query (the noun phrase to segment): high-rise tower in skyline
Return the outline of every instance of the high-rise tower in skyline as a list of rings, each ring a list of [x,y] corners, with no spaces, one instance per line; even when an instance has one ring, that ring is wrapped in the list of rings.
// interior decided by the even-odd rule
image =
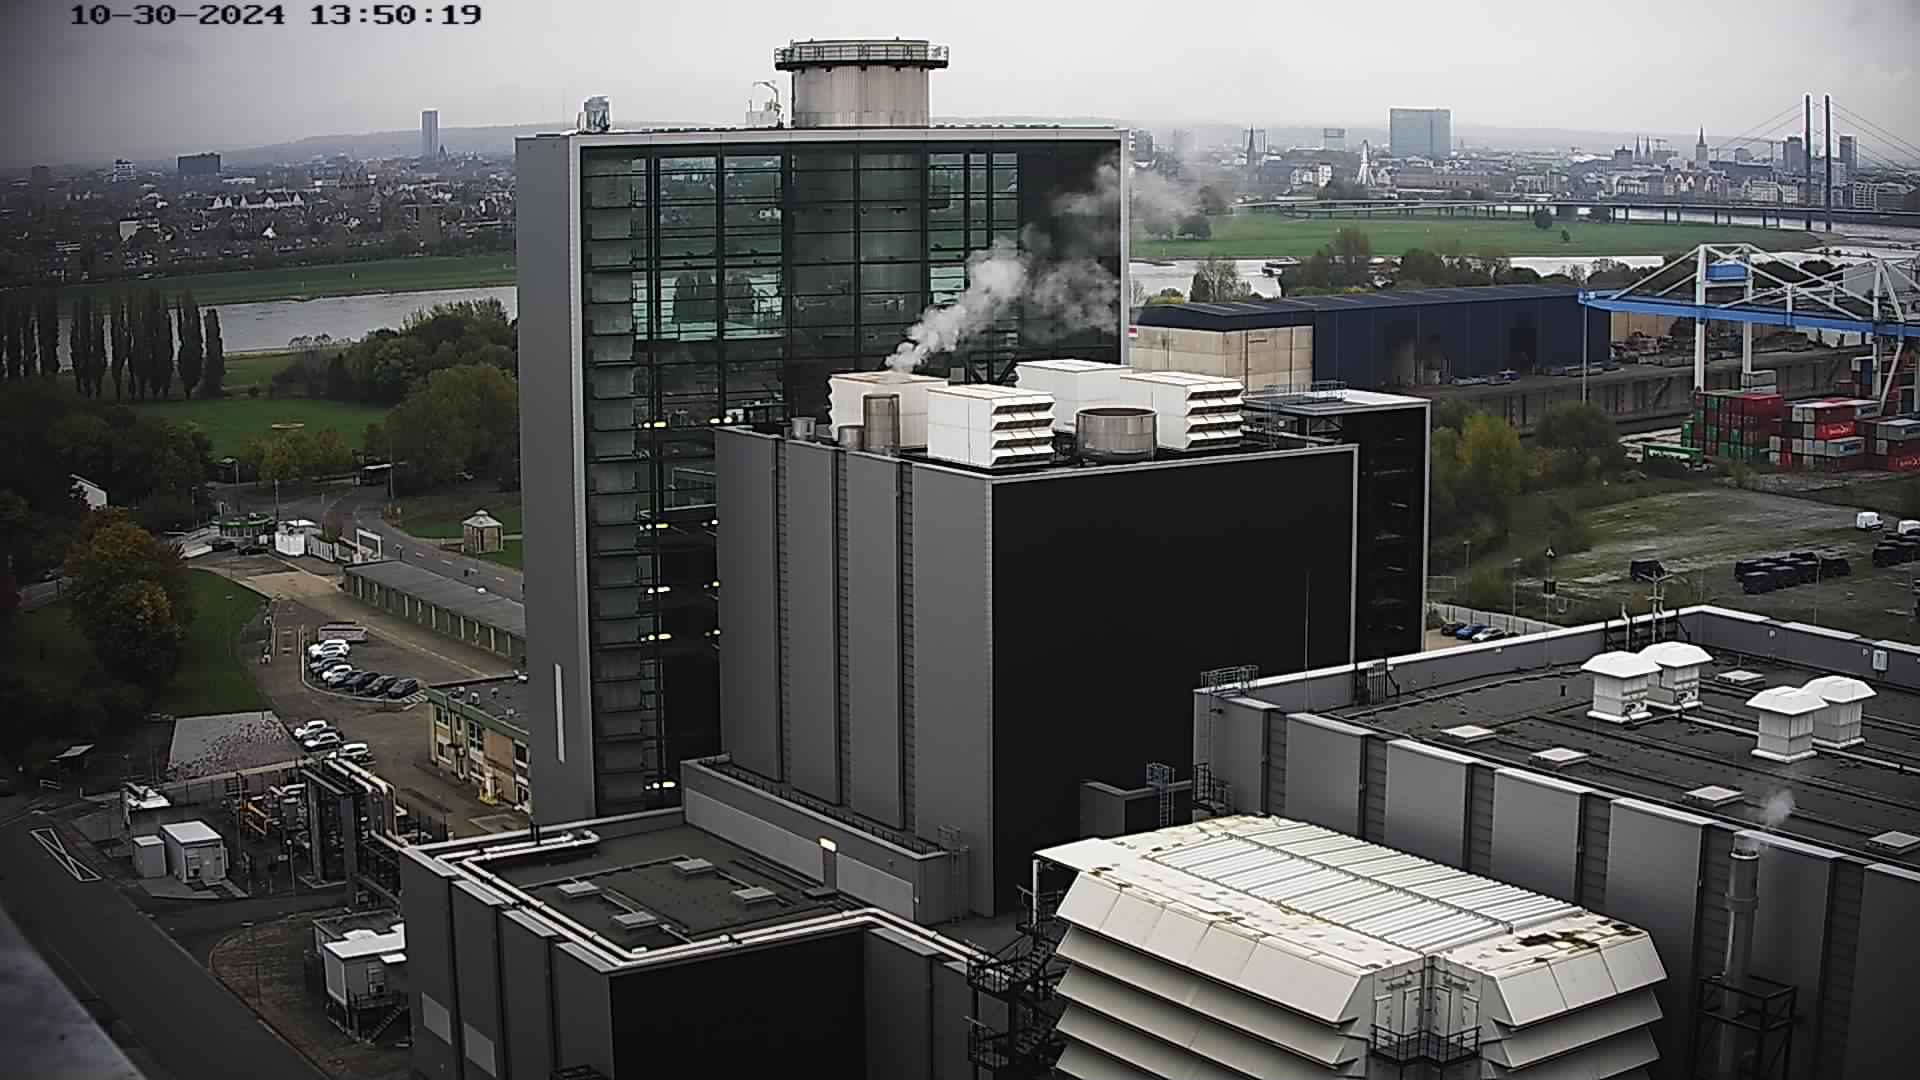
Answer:
[[[440,153],[439,118],[437,110],[429,109],[421,112],[421,143],[420,158],[432,158]]]

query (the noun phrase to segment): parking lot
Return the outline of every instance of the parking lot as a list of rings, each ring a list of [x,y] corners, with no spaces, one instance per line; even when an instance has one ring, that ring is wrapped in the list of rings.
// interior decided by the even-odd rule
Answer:
[[[497,818],[502,808],[481,803],[471,790],[446,779],[430,763],[431,710],[417,692],[400,701],[337,692],[318,684],[307,671],[304,648],[315,641],[320,624],[351,621],[367,628],[370,640],[352,644],[348,660],[355,668],[415,678],[424,686],[508,674],[501,658],[458,643],[360,604],[340,592],[332,579],[272,557],[252,556],[207,565],[269,595],[275,630],[272,660],[260,670],[259,685],[288,727],[323,718],[338,731],[343,742],[366,742],[373,756],[367,766],[400,789],[412,802],[445,818],[454,835],[475,835],[489,830],[472,821]]]

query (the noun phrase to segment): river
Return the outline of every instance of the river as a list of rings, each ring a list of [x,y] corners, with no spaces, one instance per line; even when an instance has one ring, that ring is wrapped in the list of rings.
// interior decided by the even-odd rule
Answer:
[[[512,318],[517,312],[516,288],[500,287],[372,294],[223,305],[219,307],[225,349],[229,354],[284,349],[292,338],[325,334],[337,340],[353,340],[382,327],[398,327],[411,313],[442,303],[487,299],[499,300]],[[1836,235],[1830,251],[1838,255],[1907,257],[1920,247],[1920,230],[1883,226],[1851,226],[1847,237]],[[1169,287],[1186,292],[1199,260],[1175,260],[1168,264],[1134,261],[1130,267],[1131,277],[1152,294]],[[1600,256],[1566,254],[1553,256],[1512,258],[1512,266],[1530,268],[1544,275],[1562,272],[1575,263],[1590,267]],[[1277,280],[1262,274],[1263,259],[1233,259],[1242,278],[1261,296],[1278,296]],[[1652,269],[1660,266],[1663,256],[1655,252],[1641,255],[1605,256],[1616,262]],[[1819,252],[1782,252],[1779,257],[1791,260],[1818,257]],[[59,342],[63,367],[66,361],[67,334],[64,318]]]

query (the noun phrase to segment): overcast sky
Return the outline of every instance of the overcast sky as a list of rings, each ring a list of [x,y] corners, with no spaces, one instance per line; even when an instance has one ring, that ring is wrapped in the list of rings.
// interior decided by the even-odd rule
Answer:
[[[1390,105],[1440,105],[1452,107],[1456,132],[1487,126],[1679,133],[1702,125],[1720,138],[1740,134],[1796,103],[1803,92],[1823,93],[1911,144],[1920,144],[1920,0],[1607,0],[1603,3],[1526,5],[1486,0],[1271,1],[1192,7],[1163,0],[901,2],[728,0],[486,0],[479,26],[312,26],[310,3],[285,3],[286,27],[133,26],[71,26],[71,0],[0,0],[0,163],[70,162],[260,145],[314,135],[415,128],[421,108],[439,107],[442,127],[568,120],[589,93],[609,95],[616,119],[739,123],[752,81],[771,77],[770,50],[794,38],[924,36],[952,45],[952,68],[933,77],[936,115],[1100,115],[1143,126],[1214,122],[1384,127]],[[198,12],[198,0],[173,0],[182,12]]]

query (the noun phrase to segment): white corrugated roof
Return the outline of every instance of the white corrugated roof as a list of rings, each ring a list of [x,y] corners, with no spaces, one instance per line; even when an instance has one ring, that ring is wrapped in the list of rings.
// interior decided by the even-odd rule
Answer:
[[[1812,693],[1797,687],[1779,686],[1760,691],[1746,702],[1747,706],[1763,711],[1792,716],[1820,710],[1826,707],[1827,701],[1818,693]]]
[[[1703,666],[1712,662],[1712,656],[1699,646],[1687,642],[1675,641],[1662,641],[1647,646],[1639,651],[1639,655],[1663,667]]]
[[[1638,654],[1621,651],[1614,651],[1596,655],[1582,666],[1582,672],[1620,679],[1648,676],[1658,674],[1659,666],[1652,660]]]
[[[404,925],[396,925],[391,931],[384,933],[371,933],[365,936],[352,936],[324,944],[323,949],[344,960],[379,954],[386,963],[384,954],[402,954],[406,944]]]

